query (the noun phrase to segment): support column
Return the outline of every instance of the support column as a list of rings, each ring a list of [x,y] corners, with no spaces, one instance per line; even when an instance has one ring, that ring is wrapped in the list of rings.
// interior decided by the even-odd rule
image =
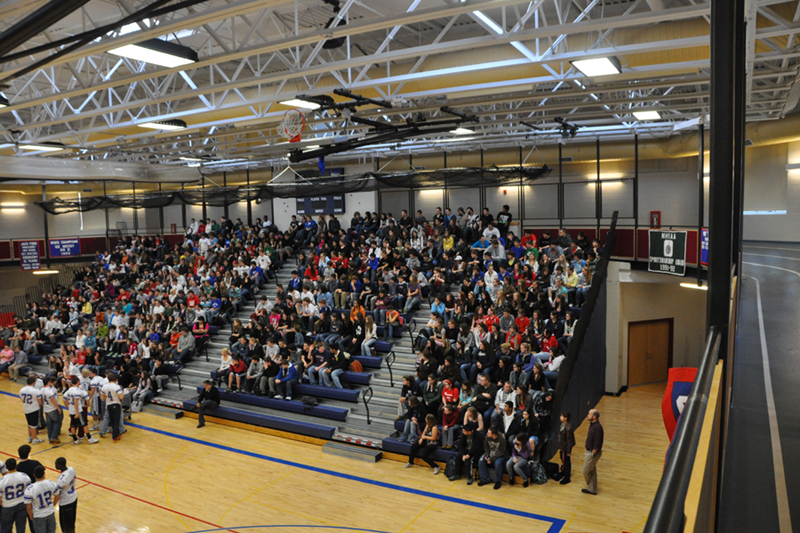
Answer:
[[[202,178],[202,216],[203,220],[207,220],[207,204],[205,186],[205,184],[206,180],[204,175]]]
[[[46,266],[49,270],[51,266],[51,260],[49,248],[49,235],[48,212],[43,209],[44,241],[44,250]],[[42,201],[45,202],[47,201],[46,192],[46,186],[43,182],[42,187]]]
[[[186,205],[185,200],[184,202],[182,198],[181,208],[182,220],[182,225],[184,229],[187,227],[187,220]],[[185,184],[181,182],[181,191],[183,192],[185,189]]]
[[[704,196],[704,172],[705,160],[704,153],[705,149],[704,134],[704,125],[700,123],[698,127],[699,137],[699,152],[698,159],[699,171],[698,200],[699,204],[698,209],[698,234],[697,255],[698,259],[697,278],[698,287],[702,285],[702,270],[699,263],[701,255],[702,245],[702,241],[701,234],[705,218],[704,207],[705,201]]]
[[[559,139],[558,150],[558,192],[557,190],[559,228],[563,227],[564,210],[563,199],[563,167],[562,150],[563,146]]]
[[[596,192],[595,196],[596,206],[596,225],[597,237],[599,240],[602,214],[602,192],[600,174],[601,174],[600,153],[600,140],[598,136],[596,140]]]
[[[159,221],[159,234],[163,236],[164,230],[164,213],[163,206],[158,207]],[[158,185],[159,192],[162,192],[162,185],[160,182]]]
[[[227,173],[225,170],[223,173],[224,202],[224,215],[227,220],[229,217],[229,208],[227,200],[228,200],[227,181]]]
[[[246,196],[247,214],[247,225],[251,227],[253,223],[252,220],[251,191],[250,190],[250,170],[249,167],[246,171],[246,182],[247,192]]]
[[[134,205],[133,210],[134,236],[138,235],[138,209],[135,207],[136,203],[136,191],[135,182],[132,182],[133,201]]]
[[[638,236],[639,214],[639,156],[638,133],[634,135],[634,170],[633,193],[633,205],[634,227],[634,257],[638,257],[637,246],[638,248]]]
[[[109,229],[109,212],[107,207],[104,208],[105,226],[105,237],[106,251],[110,250],[110,243],[108,235]],[[103,197],[107,197],[106,181],[103,181]]]

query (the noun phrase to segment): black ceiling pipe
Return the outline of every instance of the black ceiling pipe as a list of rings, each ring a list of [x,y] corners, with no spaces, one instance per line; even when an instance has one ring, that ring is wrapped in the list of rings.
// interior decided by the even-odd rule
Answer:
[[[0,56],[4,55],[26,42],[89,2],[91,0],[52,0],[24,18],[0,35]]]

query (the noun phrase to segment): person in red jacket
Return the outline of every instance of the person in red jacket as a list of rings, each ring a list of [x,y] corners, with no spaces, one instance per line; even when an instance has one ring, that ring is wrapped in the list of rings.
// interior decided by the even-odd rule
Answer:
[[[247,366],[244,360],[240,356],[234,355],[229,368],[230,373],[228,375],[228,390],[231,392],[238,392],[241,388],[241,380],[247,373]],[[231,386],[235,377],[236,383],[236,387]]]

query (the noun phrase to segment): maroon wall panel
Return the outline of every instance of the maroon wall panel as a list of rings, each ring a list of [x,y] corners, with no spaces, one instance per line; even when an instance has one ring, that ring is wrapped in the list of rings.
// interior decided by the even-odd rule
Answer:
[[[11,249],[11,241],[0,241],[0,260],[8,260],[12,259]]]

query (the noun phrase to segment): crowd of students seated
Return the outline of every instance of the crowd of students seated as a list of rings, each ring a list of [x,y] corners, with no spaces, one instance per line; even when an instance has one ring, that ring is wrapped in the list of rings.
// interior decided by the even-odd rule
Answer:
[[[390,339],[426,298],[432,306],[429,320],[415,340],[419,355],[415,374],[405,377],[397,417],[406,421],[401,437],[415,443],[410,460],[434,446],[453,448],[469,427],[486,442],[504,439],[511,451],[519,438],[531,458],[548,428],[553,384],[587,294],[600,251],[598,240],[590,243],[581,233],[574,240],[564,229],[554,236],[515,235],[509,228],[513,217],[505,205],[496,218],[488,211],[436,209],[429,221],[420,210],[413,219],[405,210],[398,219],[390,213],[355,213],[348,227],[333,215],[292,217],[289,226],[281,231],[265,217],[251,227],[223,218],[221,224],[193,220],[181,244],[171,244],[162,237],[126,237],[110,252],[96,255],[91,265],[77,272],[72,284],[44,297],[9,329],[0,329],[0,337],[13,353],[0,352],[0,369],[20,364],[18,352],[41,353],[44,344],[55,344],[72,334],[77,341],[49,356],[50,371],[60,377],[80,374],[85,367],[101,373],[109,367],[137,383],[148,371],[158,381],[181,368],[204,348],[212,328],[231,323],[228,347],[222,354],[216,380],[234,390],[291,399],[293,385],[305,379],[312,384],[342,388],[340,374],[353,366],[353,355],[372,356],[379,338]],[[277,295],[271,300],[257,292],[290,256],[297,260],[287,286],[277,285]],[[234,317],[245,301],[256,301],[255,310],[246,324]],[[443,434],[433,439],[432,422]]]

